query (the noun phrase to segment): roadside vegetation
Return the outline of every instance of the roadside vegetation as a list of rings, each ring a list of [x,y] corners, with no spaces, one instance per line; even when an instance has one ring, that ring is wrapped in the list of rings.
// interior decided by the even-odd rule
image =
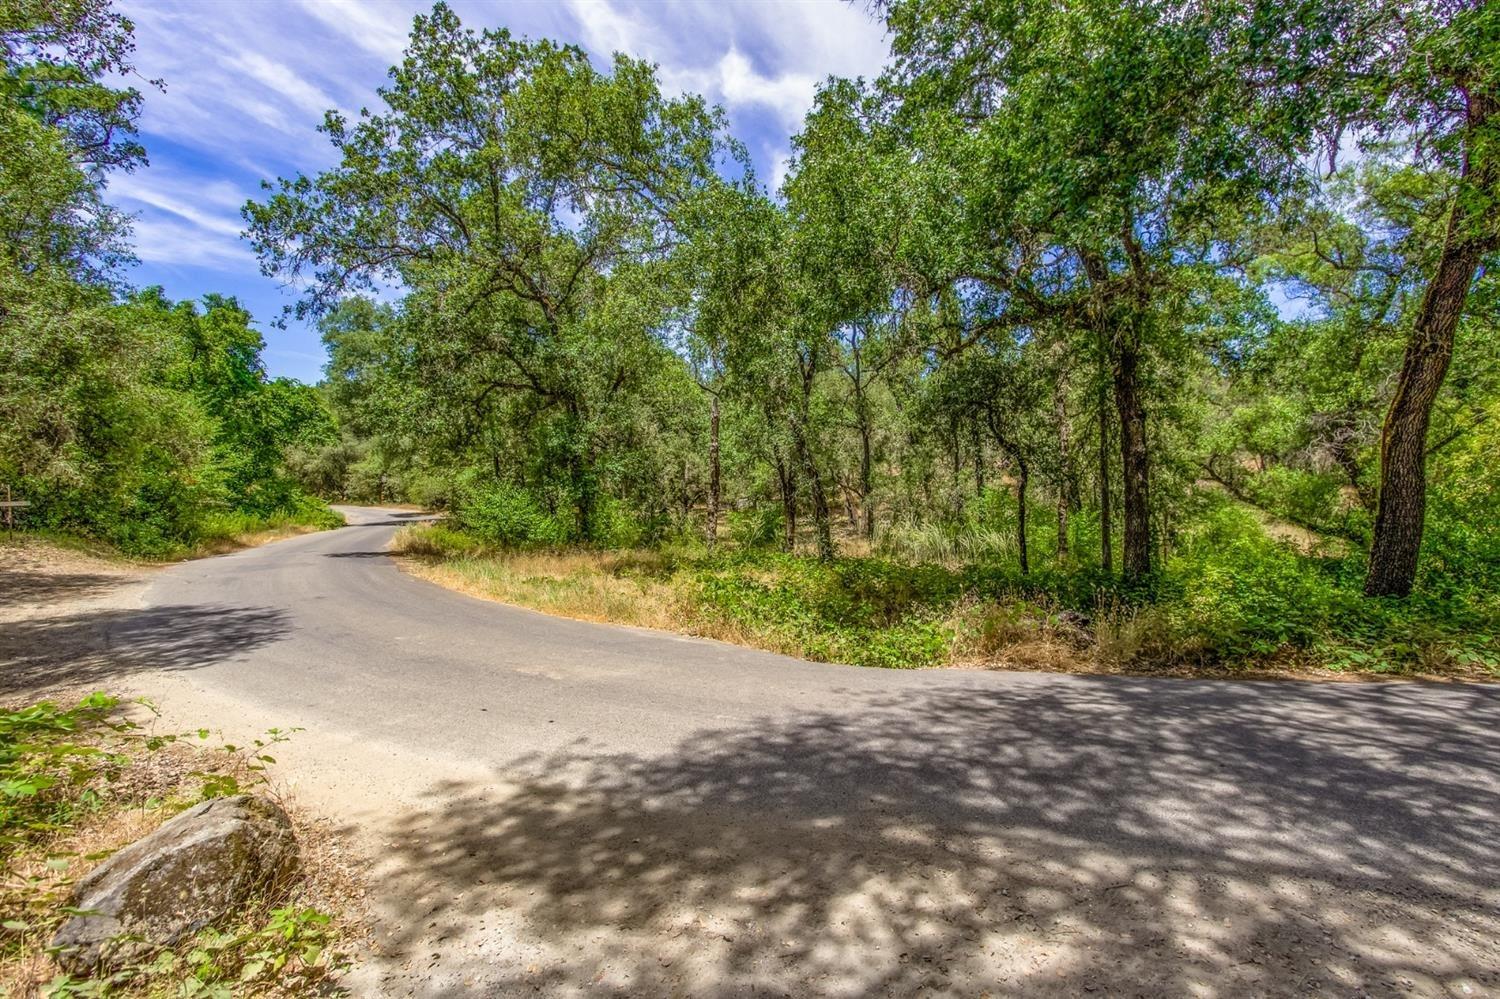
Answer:
[[[476,595],[564,616],[682,632],[817,660],[886,667],[970,666],[1096,672],[1439,675],[1476,678],[1500,677],[1500,643],[1493,629],[1500,612],[1494,588],[1475,586],[1437,598],[1375,603],[1361,597],[1361,559],[1306,550],[1269,536],[1257,514],[1209,489],[1195,495],[1191,524],[1166,560],[1157,594],[1149,603],[1133,600],[1116,579],[1085,563],[1017,571],[1013,540],[1001,515],[945,530],[894,529],[879,539],[874,553],[826,560],[777,550],[775,545],[724,540],[711,551],[696,537],[647,548],[578,549],[496,542],[480,527],[460,522],[406,527],[393,546],[413,574]],[[1039,529],[1037,543],[1056,543]]]
[[[345,961],[339,949],[349,940],[350,928],[327,913],[346,909],[347,875],[318,849],[322,830],[302,822],[303,871],[295,884],[277,886],[277,896],[250,904],[232,925],[207,928],[179,945],[105,977],[76,976],[59,970],[48,953],[53,934],[69,913],[66,903],[72,885],[96,863],[201,800],[249,791],[267,792],[271,749],[288,735],[273,732],[249,747],[212,744],[207,731],[165,735],[131,719],[143,711],[97,692],[68,705],[48,701],[0,711],[0,854],[4,879],[0,886],[0,995],[57,997],[158,996],[202,997],[322,995]]]
[[[451,524],[407,537],[428,573],[549,609],[721,635],[818,658],[908,666],[1031,658],[1069,668],[1316,668],[1489,676],[1499,661],[1500,285],[1500,5],[1403,0],[1029,4],[881,0],[892,56],[875,80],[823,80],[772,191],[718,107],[663,90],[652,64],[467,25],[443,2],[414,19],[406,56],[359,117],[329,114],[330,169],[276,180],[243,213],[261,267],[301,291],[293,313],[319,323],[330,357],[321,386],[267,378],[251,318],[228,298],[181,304],[122,284],[129,223],[103,199],[107,175],[145,163],[133,126],[151,91],[111,87],[129,67],[131,25],[101,0],[6,5],[0,152],[0,479],[32,502],[24,521],[156,558],[268,526],[330,524],[322,497],[411,502],[451,513]]]

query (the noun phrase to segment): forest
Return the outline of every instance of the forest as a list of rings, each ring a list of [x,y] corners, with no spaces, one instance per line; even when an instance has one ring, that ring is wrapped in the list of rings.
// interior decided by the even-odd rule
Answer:
[[[244,209],[245,234],[266,272],[297,291],[292,317],[317,323],[330,358],[319,386],[267,377],[252,317],[229,297],[181,303],[126,283],[131,221],[106,201],[110,175],[146,166],[134,125],[153,85],[118,86],[131,61],[131,24],[103,0],[4,0],[0,8],[0,480],[31,501],[25,524],[159,559],[271,523],[336,524],[326,502],[411,503],[447,516],[400,539],[417,573],[547,610],[693,631],[830,661],[904,667],[971,662],[1040,668],[1330,670],[1489,676],[1500,672],[1500,284],[1500,6],[1475,0],[1091,0],[1038,6],[1013,0],[878,0],[891,54],[878,79],[825,79],[777,186],[758,175],[720,107],[664,89],[655,66],[622,52],[602,66],[580,48],[465,24],[442,2],[414,21],[404,57],[358,115],[330,111],[322,124],[335,164],[321,173],[274,179]]]

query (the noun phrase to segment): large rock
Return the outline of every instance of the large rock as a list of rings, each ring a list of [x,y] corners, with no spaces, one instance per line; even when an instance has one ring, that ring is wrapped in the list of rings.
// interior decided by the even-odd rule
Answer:
[[[154,832],[112,855],[77,884],[68,905],[89,914],[69,917],[54,938],[59,963],[68,971],[85,972],[97,969],[115,969],[141,959],[236,912],[256,893],[276,887],[295,871],[299,852],[286,813],[275,803],[246,795],[205,801],[170,820]]]

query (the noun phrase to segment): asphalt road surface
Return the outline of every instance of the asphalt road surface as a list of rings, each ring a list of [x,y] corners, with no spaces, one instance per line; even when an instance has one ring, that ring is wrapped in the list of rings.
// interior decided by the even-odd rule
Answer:
[[[198,697],[245,720],[302,726],[290,763],[300,794],[336,817],[369,853],[378,942],[350,983],[357,995],[476,995],[1499,995],[1500,988],[1500,687],[1461,684],[1222,682],[949,670],[895,671],[813,664],[708,641],[564,620],[459,595],[403,574],[383,550],[408,513],[349,507],[350,527],[175,567],[155,577],[141,610],[115,616],[106,629],[115,660],[181,703]]]

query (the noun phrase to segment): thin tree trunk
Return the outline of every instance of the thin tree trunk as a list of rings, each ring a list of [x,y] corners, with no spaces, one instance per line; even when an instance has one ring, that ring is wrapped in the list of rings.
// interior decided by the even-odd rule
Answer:
[[[1149,460],[1146,441],[1146,419],[1138,382],[1139,355],[1134,343],[1122,338],[1116,345],[1113,363],[1114,392],[1121,433],[1120,445],[1123,485],[1123,514],[1124,526],[1123,573],[1127,581],[1140,582],[1150,578],[1152,566],[1149,484]]]
[[[797,495],[796,471],[778,454],[774,459],[783,513],[783,534],[782,547],[784,551],[794,552],[796,539]]]
[[[1029,563],[1027,539],[1027,494],[1030,470],[1029,464],[1017,442],[1001,431],[1001,425],[992,409],[986,417],[992,436],[1005,454],[1017,465],[1017,536],[1020,571],[1024,575],[1029,573]]]
[[[835,556],[831,533],[831,516],[825,488],[811,452],[804,428],[799,422],[793,426],[794,442],[804,474],[807,479],[813,511],[818,557],[823,560],[830,560]]]
[[[1099,465],[1098,471],[1101,549],[1101,567],[1106,574],[1113,574],[1111,490],[1110,486],[1109,435],[1110,417],[1107,390],[1101,381],[1098,391]]]
[[[984,458],[981,427],[977,417],[972,423],[972,438],[975,484],[975,497],[982,500],[985,487]]]
[[[1408,596],[1414,583],[1425,521],[1427,435],[1432,409],[1451,362],[1457,327],[1483,253],[1495,246],[1494,222],[1486,217],[1488,196],[1500,188],[1500,159],[1487,150],[1477,162],[1471,160],[1472,150],[1466,147],[1459,191],[1454,196],[1437,271],[1426,289],[1406,350],[1397,385],[1382,431],[1379,486],[1373,541],[1364,591],[1367,596]],[[1486,92],[1470,95],[1468,136],[1472,136],[1496,109],[1496,100]]]
[[[863,523],[862,528],[865,539],[873,539],[875,531],[875,518],[872,481],[872,456],[871,435],[867,420],[862,420],[861,431],[860,480],[860,504]]]
[[[720,451],[720,401],[717,393],[711,393],[710,398],[709,486],[707,504],[706,541],[708,548],[713,549],[716,545],[718,534],[721,482]]]
[[[1057,533],[1056,558],[1060,562],[1066,561],[1069,554],[1069,541],[1068,537],[1069,525],[1069,512],[1066,497],[1059,493],[1056,501]]]
[[[1020,570],[1023,575],[1029,574],[1029,565],[1027,541],[1027,492],[1029,481],[1029,468],[1027,463],[1016,454],[1018,470],[1017,501],[1017,518],[1018,550]]]
[[[952,491],[951,496],[952,511],[955,521],[962,516],[965,504],[964,493],[961,482],[962,466],[961,440],[957,419],[950,421]]]
[[[1071,446],[1071,436],[1066,403],[1067,377],[1066,367],[1059,366],[1054,392],[1054,416],[1057,424],[1059,451],[1059,478],[1056,501],[1057,515],[1057,539],[1056,554],[1059,562],[1065,561],[1069,553],[1068,521],[1072,497],[1070,485],[1073,478]]]

